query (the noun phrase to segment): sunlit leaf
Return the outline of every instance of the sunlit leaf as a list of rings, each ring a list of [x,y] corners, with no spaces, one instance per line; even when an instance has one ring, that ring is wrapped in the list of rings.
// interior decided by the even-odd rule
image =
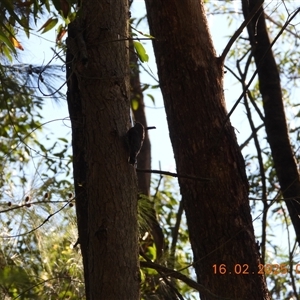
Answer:
[[[154,37],[152,35],[143,33],[142,31],[138,30],[135,28],[131,26],[131,28],[140,34],[146,37],[153,39]],[[133,32],[132,34],[134,35]]]
[[[145,49],[143,45],[140,42],[134,41],[133,44],[139,58],[142,62],[148,62],[149,58],[148,54],[147,54]]]
[[[147,96],[151,99],[153,104],[155,104],[155,99],[153,95],[151,94],[147,94]]]
[[[13,60],[12,55],[11,57],[11,52],[10,52],[8,47],[4,46],[2,50],[3,50],[3,52],[10,62],[14,61]]]
[[[14,45],[5,34],[1,31],[0,32],[0,40],[4,42],[15,54],[16,52]]]
[[[58,20],[57,18],[52,18],[52,17],[48,19],[44,24],[38,31],[41,31],[43,29],[42,33],[44,33],[50,30],[57,24]]]
[[[137,99],[132,99],[131,104],[131,106],[133,110],[137,110],[139,106],[139,101],[138,103]]]
[[[154,39],[155,37],[149,34],[144,34],[144,36],[149,38]]]
[[[69,140],[65,138],[59,138],[57,139],[66,143],[69,143]]]
[[[22,46],[15,37],[11,37],[11,40],[15,48],[18,48],[20,50],[24,50],[24,48]]]
[[[67,32],[66,28],[61,25],[60,25],[58,29],[56,40],[56,42],[61,42],[61,41],[63,37],[66,33]]]

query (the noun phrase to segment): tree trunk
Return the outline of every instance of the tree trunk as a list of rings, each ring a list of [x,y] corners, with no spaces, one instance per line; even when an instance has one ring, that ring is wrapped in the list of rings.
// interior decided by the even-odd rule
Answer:
[[[68,102],[72,128],[74,177],[79,237],[79,242],[82,250],[87,299],[126,299],[139,299],[138,239],[137,218],[137,183],[135,170],[128,162],[128,150],[126,146],[125,135],[130,126],[129,65],[128,44],[125,40],[128,36],[128,4],[126,0],[103,1],[90,1],[83,1],[80,16],[69,27],[67,63],[68,91]]]
[[[265,21],[264,12],[262,6],[252,21],[247,27],[252,48],[252,52],[258,69],[259,86],[263,101],[265,116],[265,124],[268,141],[269,142],[276,171],[281,188],[282,193],[286,203],[296,234],[297,240],[300,246],[300,189],[300,180],[297,165],[290,142],[284,109],[281,89],[279,72],[270,46],[271,44],[269,39]],[[246,18],[258,1],[257,0],[243,1],[243,13]]]
[[[146,128],[147,124],[145,112],[145,106],[144,101],[143,94],[140,81],[138,59],[136,54],[134,51],[133,43],[130,41],[130,60],[131,74],[130,78],[131,94],[131,101],[136,100],[138,103],[138,107],[135,111],[134,109],[133,112],[135,120],[143,124]],[[154,203],[151,203],[151,212],[148,213],[152,216],[148,219],[151,230],[151,233],[155,243],[156,247],[156,254],[158,260],[162,257],[165,246],[164,241],[164,237],[162,229],[159,224],[156,216],[156,212],[154,207]],[[147,170],[151,169],[151,146],[148,131],[146,130],[145,137],[142,148],[139,154],[137,161],[137,167],[142,170],[147,169]],[[151,173],[137,172],[138,184],[139,193],[144,195],[150,198],[150,185]]]
[[[227,114],[224,101],[223,88],[223,67],[215,53],[209,32],[205,15],[203,1],[157,0],[146,0],[147,12],[151,35],[156,38],[153,42],[161,88],[163,94],[169,127],[178,173],[211,178],[210,183],[181,178],[179,182],[185,209],[192,248],[194,255],[194,264],[198,282],[205,286],[212,294],[201,292],[201,299],[214,299],[218,296],[236,299],[268,299],[263,275],[258,274],[259,268],[259,258],[255,241],[248,199],[248,187],[243,159],[239,149],[233,129],[229,122],[224,123]],[[220,264],[226,265],[226,274],[220,275],[224,271]]]
[[[139,122],[144,125],[145,129],[147,126],[147,122],[145,112],[145,107],[142,89],[141,88],[140,78],[139,74],[140,74],[137,55],[134,50],[133,41],[130,41],[130,65],[131,69],[130,84],[131,89],[130,98],[132,102],[135,101],[138,103],[137,109],[133,109],[133,113],[135,121]],[[137,167],[140,169],[151,169],[151,146],[148,131],[146,130],[144,139],[143,146],[139,154],[137,161]],[[149,197],[150,191],[150,187],[151,173],[147,173],[137,172],[139,192]]]

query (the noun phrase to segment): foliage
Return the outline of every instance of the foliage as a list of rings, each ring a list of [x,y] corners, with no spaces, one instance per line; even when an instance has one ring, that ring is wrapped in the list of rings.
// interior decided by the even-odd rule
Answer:
[[[73,234],[73,240],[76,236],[74,213],[64,210],[64,217],[60,216],[51,218],[45,224],[46,212],[57,209],[57,204],[54,205],[55,201],[45,200],[40,203],[32,203],[30,208],[25,205],[20,210],[20,207],[11,207],[10,211],[6,212],[7,222],[1,222],[5,233],[1,238],[7,241],[1,248],[1,268],[0,275],[1,289],[0,291],[1,299],[12,299],[20,297],[22,299],[41,299],[41,297],[46,297],[50,299],[80,299],[84,296],[84,289],[82,277],[82,269],[80,253],[70,247],[70,238]],[[69,201],[58,201],[63,202],[60,206],[69,206]],[[17,226],[19,234],[11,236]],[[16,217],[14,208],[16,208],[20,211]],[[43,227],[39,226],[44,223]],[[56,223],[60,223],[59,227]]]
[[[29,38],[38,20],[46,11],[58,16],[64,11],[55,13],[49,1],[1,1],[0,6],[1,13],[0,24],[0,95],[1,99],[0,110],[0,155],[2,163],[0,169],[0,204],[1,242],[0,299],[40,299],[46,295],[51,299],[77,299],[83,297],[82,270],[80,254],[77,250],[69,248],[77,239],[74,210],[68,207],[73,205],[72,186],[70,181],[71,163],[69,140],[64,137],[52,139],[50,134],[44,128],[42,112],[45,106],[45,101],[49,96],[57,102],[64,98],[63,94],[57,87],[61,81],[61,66],[50,65],[44,66],[18,63],[17,51],[24,50],[16,36],[24,31]],[[44,26],[44,33],[50,27]]]

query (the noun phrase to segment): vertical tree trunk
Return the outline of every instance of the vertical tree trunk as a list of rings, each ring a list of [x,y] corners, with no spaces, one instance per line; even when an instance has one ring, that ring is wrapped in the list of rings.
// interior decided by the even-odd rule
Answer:
[[[137,55],[134,50],[133,42],[130,40],[130,66],[131,70],[130,83],[131,91],[130,95],[131,101],[137,101],[138,105],[137,109],[133,110],[134,119],[142,124],[147,128],[147,122],[145,112],[145,107],[142,89],[141,90],[140,74]],[[137,167],[140,169],[151,169],[151,146],[148,131],[146,130],[144,139],[143,146],[139,154],[137,162]],[[150,187],[151,173],[142,173],[137,173],[138,181],[139,192],[149,197],[150,191]]]
[[[131,100],[134,100],[138,102],[138,107],[135,111],[134,109],[133,112],[135,120],[141,123],[147,128],[147,123],[146,119],[144,99],[140,81],[138,59],[136,54],[134,51],[133,43],[130,41],[130,60],[131,74],[130,78],[131,94]],[[159,224],[156,216],[156,212],[154,208],[154,204],[152,204],[150,224],[152,237],[156,246],[156,251],[157,259],[161,258],[165,247],[164,242],[164,236],[161,228]],[[151,146],[148,132],[146,129],[145,136],[143,146],[139,154],[137,161],[137,165],[138,169],[151,169]],[[150,185],[151,173],[139,172],[137,173],[138,183],[139,194],[140,193],[149,197],[150,195]]]
[[[290,142],[284,109],[281,89],[279,72],[270,46],[271,45],[266,26],[263,7],[261,7],[252,21],[247,27],[252,48],[252,51],[258,71],[259,81],[259,86],[263,101],[265,116],[265,123],[266,131],[272,154],[274,164],[283,195],[286,200],[286,204],[295,230],[298,243],[300,245],[300,188],[300,179],[297,165]],[[243,1],[243,13],[246,18],[259,0]]]
[[[256,247],[248,199],[248,185],[245,173],[243,158],[239,150],[234,131],[229,122],[224,124],[226,113],[223,91],[223,68],[214,51],[205,16],[203,1],[157,0],[146,0],[147,11],[151,34],[156,38],[153,42],[161,86],[178,173],[211,178],[211,182],[205,182],[183,179],[179,180],[180,188],[184,203],[192,248],[194,255],[194,265],[199,283],[203,284],[209,291],[217,296],[235,299],[268,299],[263,275],[258,274],[259,259]],[[200,299],[215,299],[213,296],[203,293]],[[226,273],[220,274],[225,270],[220,268],[221,263],[225,265]]]
[[[128,150],[126,146],[125,136],[130,124],[129,77],[129,65],[128,44],[125,40],[128,36],[128,4],[126,0],[101,1],[82,1],[80,17],[69,26],[68,50],[67,60],[68,68],[68,101],[70,116],[72,124],[74,178],[79,235],[79,240],[83,257],[87,299],[125,299],[139,299],[138,241],[137,218],[137,184],[135,170],[127,161],[128,157]]]

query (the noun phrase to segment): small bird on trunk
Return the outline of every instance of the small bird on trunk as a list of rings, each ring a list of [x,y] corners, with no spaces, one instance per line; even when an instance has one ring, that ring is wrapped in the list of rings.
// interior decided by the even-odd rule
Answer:
[[[129,164],[134,165],[135,165],[136,161],[136,159],[142,147],[145,135],[145,130],[144,126],[140,123],[136,122],[134,126],[128,130],[127,134],[127,138],[130,152],[129,157]]]

